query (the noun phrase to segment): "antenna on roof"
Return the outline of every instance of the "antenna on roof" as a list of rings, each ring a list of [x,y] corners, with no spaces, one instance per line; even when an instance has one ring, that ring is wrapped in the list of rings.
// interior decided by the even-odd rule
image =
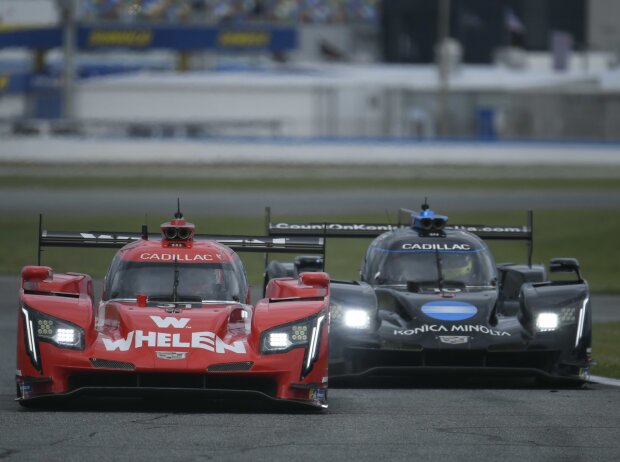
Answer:
[[[177,198],[177,211],[174,216],[175,218],[179,219],[183,218],[183,215],[180,210],[180,200],[181,199]]]
[[[389,213],[388,209],[386,207],[385,211],[387,219],[387,223],[390,224],[392,223]]]
[[[144,240],[148,240],[148,215],[149,214],[145,213],[144,222],[142,225],[141,230],[141,238]]]
[[[39,216],[38,237],[38,252],[37,265],[41,267],[41,257],[43,250],[41,245],[42,229],[43,226],[42,221],[43,223],[42,213],[40,213]]]

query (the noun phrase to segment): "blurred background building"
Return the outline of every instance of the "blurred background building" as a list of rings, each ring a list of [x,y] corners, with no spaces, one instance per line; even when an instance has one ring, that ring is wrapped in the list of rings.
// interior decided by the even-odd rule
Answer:
[[[611,0],[0,0],[0,129],[5,133],[158,137],[267,136],[412,138],[454,137],[488,139],[620,140],[620,1]]]

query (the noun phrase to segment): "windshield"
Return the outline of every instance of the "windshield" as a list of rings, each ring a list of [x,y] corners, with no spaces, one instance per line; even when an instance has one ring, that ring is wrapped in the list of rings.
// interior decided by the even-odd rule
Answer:
[[[178,273],[177,301],[238,301],[243,299],[245,290],[243,281],[239,277],[231,263],[208,263],[204,264],[188,263],[177,263]],[[126,298],[134,299],[138,293],[145,294],[151,299],[169,301],[173,300],[173,291],[175,279],[175,265],[171,263],[126,261],[120,260],[116,269],[110,272],[107,282],[106,292],[109,299]]]
[[[481,249],[470,251],[381,251],[384,249],[376,249],[371,283],[386,284],[405,284],[409,282],[429,282],[434,281],[461,283],[468,287],[487,287],[493,285],[496,277],[493,261],[485,249]]]

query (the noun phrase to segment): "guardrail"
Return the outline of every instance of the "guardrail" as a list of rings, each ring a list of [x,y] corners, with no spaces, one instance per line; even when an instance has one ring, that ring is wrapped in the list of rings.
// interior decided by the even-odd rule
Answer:
[[[35,136],[76,136],[80,137],[103,136],[116,136],[132,138],[197,138],[211,136],[243,135],[276,137],[282,135],[282,129],[283,121],[274,119],[270,120],[241,119],[235,120],[187,121],[160,122],[154,121],[120,121],[116,122],[97,120],[33,119],[0,119],[0,135]]]

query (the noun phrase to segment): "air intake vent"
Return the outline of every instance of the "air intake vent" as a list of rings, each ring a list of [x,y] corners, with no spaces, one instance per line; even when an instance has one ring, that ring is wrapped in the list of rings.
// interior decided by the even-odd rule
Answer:
[[[243,362],[224,363],[220,364],[212,365],[207,368],[208,372],[223,372],[242,371],[246,371],[250,369],[253,365],[253,361],[247,361]]]
[[[112,360],[94,358],[90,358],[90,361],[94,368],[100,368],[113,369],[134,370],[135,366],[131,363]]]

